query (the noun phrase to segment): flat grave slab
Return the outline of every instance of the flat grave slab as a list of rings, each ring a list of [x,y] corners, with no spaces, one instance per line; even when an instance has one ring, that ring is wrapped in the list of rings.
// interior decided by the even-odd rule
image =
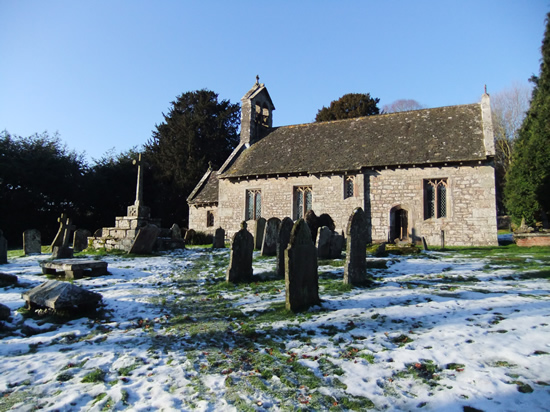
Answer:
[[[65,279],[81,279],[85,274],[89,276],[99,276],[107,273],[107,262],[98,260],[82,259],[59,259],[55,260],[42,262],[40,264],[43,274],[59,275],[64,274]]]

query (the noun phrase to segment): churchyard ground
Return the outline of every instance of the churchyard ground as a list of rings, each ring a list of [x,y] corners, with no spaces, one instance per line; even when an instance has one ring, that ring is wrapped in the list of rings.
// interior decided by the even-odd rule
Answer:
[[[519,248],[513,245],[490,248],[461,248],[369,260],[369,271],[376,279],[374,287],[353,287],[342,284],[344,259],[319,261],[319,293],[323,304],[298,315],[285,310],[284,280],[275,278],[275,257],[263,257],[254,252],[254,282],[236,285],[224,283],[230,252],[226,249],[195,248],[153,256],[101,255],[109,265],[109,275],[77,280],[73,283],[102,294],[104,304],[94,316],[77,318],[49,314],[33,315],[24,310],[21,293],[45,281],[38,264],[49,255],[23,257],[16,251],[10,251],[8,264],[0,267],[1,272],[18,275],[19,285],[0,288],[0,301],[12,309],[12,321],[5,322],[0,336],[0,410],[367,410],[545,410],[550,404],[550,252],[549,248]]]

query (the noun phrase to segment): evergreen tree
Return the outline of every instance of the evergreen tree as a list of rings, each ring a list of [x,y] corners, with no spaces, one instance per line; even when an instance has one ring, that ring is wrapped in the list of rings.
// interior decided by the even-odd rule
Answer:
[[[547,222],[546,216],[550,209],[550,12],[546,19],[546,29],[542,45],[542,57],[539,77],[534,76],[530,79],[534,84],[533,92],[530,107],[520,130],[509,170],[506,177],[505,195],[506,199],[506,205],[516,224],[524,217],[527,224],[533,225],[538,217]]]
[[[163,224],[179,223],[185,225],[188,215],[186,199],[207,169],[210,162],[217,167],[222,165],[239,141],[238,129],[240,121],[240,104],[232,104],[227,100],[218,101],[218,94],[205,89],[184,93],[172,102],[168,114],[163,114],[165,121],[156,126],[151,138],[145,146],[146,150],[145,160],[149,162],[154,170],[158,194],[155,198],[157,203],[145,202],[157,216],[163,217]]]
[[[82,207],[82,195],[85,175],[87,168],[82,156],[64,146],[57,135],[51,136],[46,132],[28,137],[12,136],[5,130],[0,135],[0,226],[12,247],[22,244],[22,232],[28,229],[39,229],[42,233],[42,239],[45,244],[52,240],[59,225],[57,219],[64,211],[76,222],[75,217],[79,214]]]
[[[380,111],[377,105],[380,99],[378,98],[372,98],[369,93],[365,94],[353,93],[343,95],[340,99],[331,102],[330,107],[324,107],[318,111],[318,112],[314,121],[319,122],[353,118],[365,116],[376,115],[380,113]]]

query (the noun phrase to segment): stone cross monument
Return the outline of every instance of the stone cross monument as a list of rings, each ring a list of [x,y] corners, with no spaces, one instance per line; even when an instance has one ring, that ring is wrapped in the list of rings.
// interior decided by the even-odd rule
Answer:
[[[134,205],[128,206],[127,211],[127,215],[132,217],[149,218],[150,216],[150,208],[146,207],[143,203],[143,172],[142,165],[144,164],[141,153],[140,153],[137,160],[133,160],[133,164],[138,166],[137,180],[136,193],[136,199]]]

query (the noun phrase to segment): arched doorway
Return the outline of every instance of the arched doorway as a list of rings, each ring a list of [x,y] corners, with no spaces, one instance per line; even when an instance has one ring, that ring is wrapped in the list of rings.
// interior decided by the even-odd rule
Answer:
[[[401,241],[405,241],[409,239],[409,221],[408,210],[405,209],[400,205],[393,207],[390,211],[390,241],[394,241],[397,240]]]

